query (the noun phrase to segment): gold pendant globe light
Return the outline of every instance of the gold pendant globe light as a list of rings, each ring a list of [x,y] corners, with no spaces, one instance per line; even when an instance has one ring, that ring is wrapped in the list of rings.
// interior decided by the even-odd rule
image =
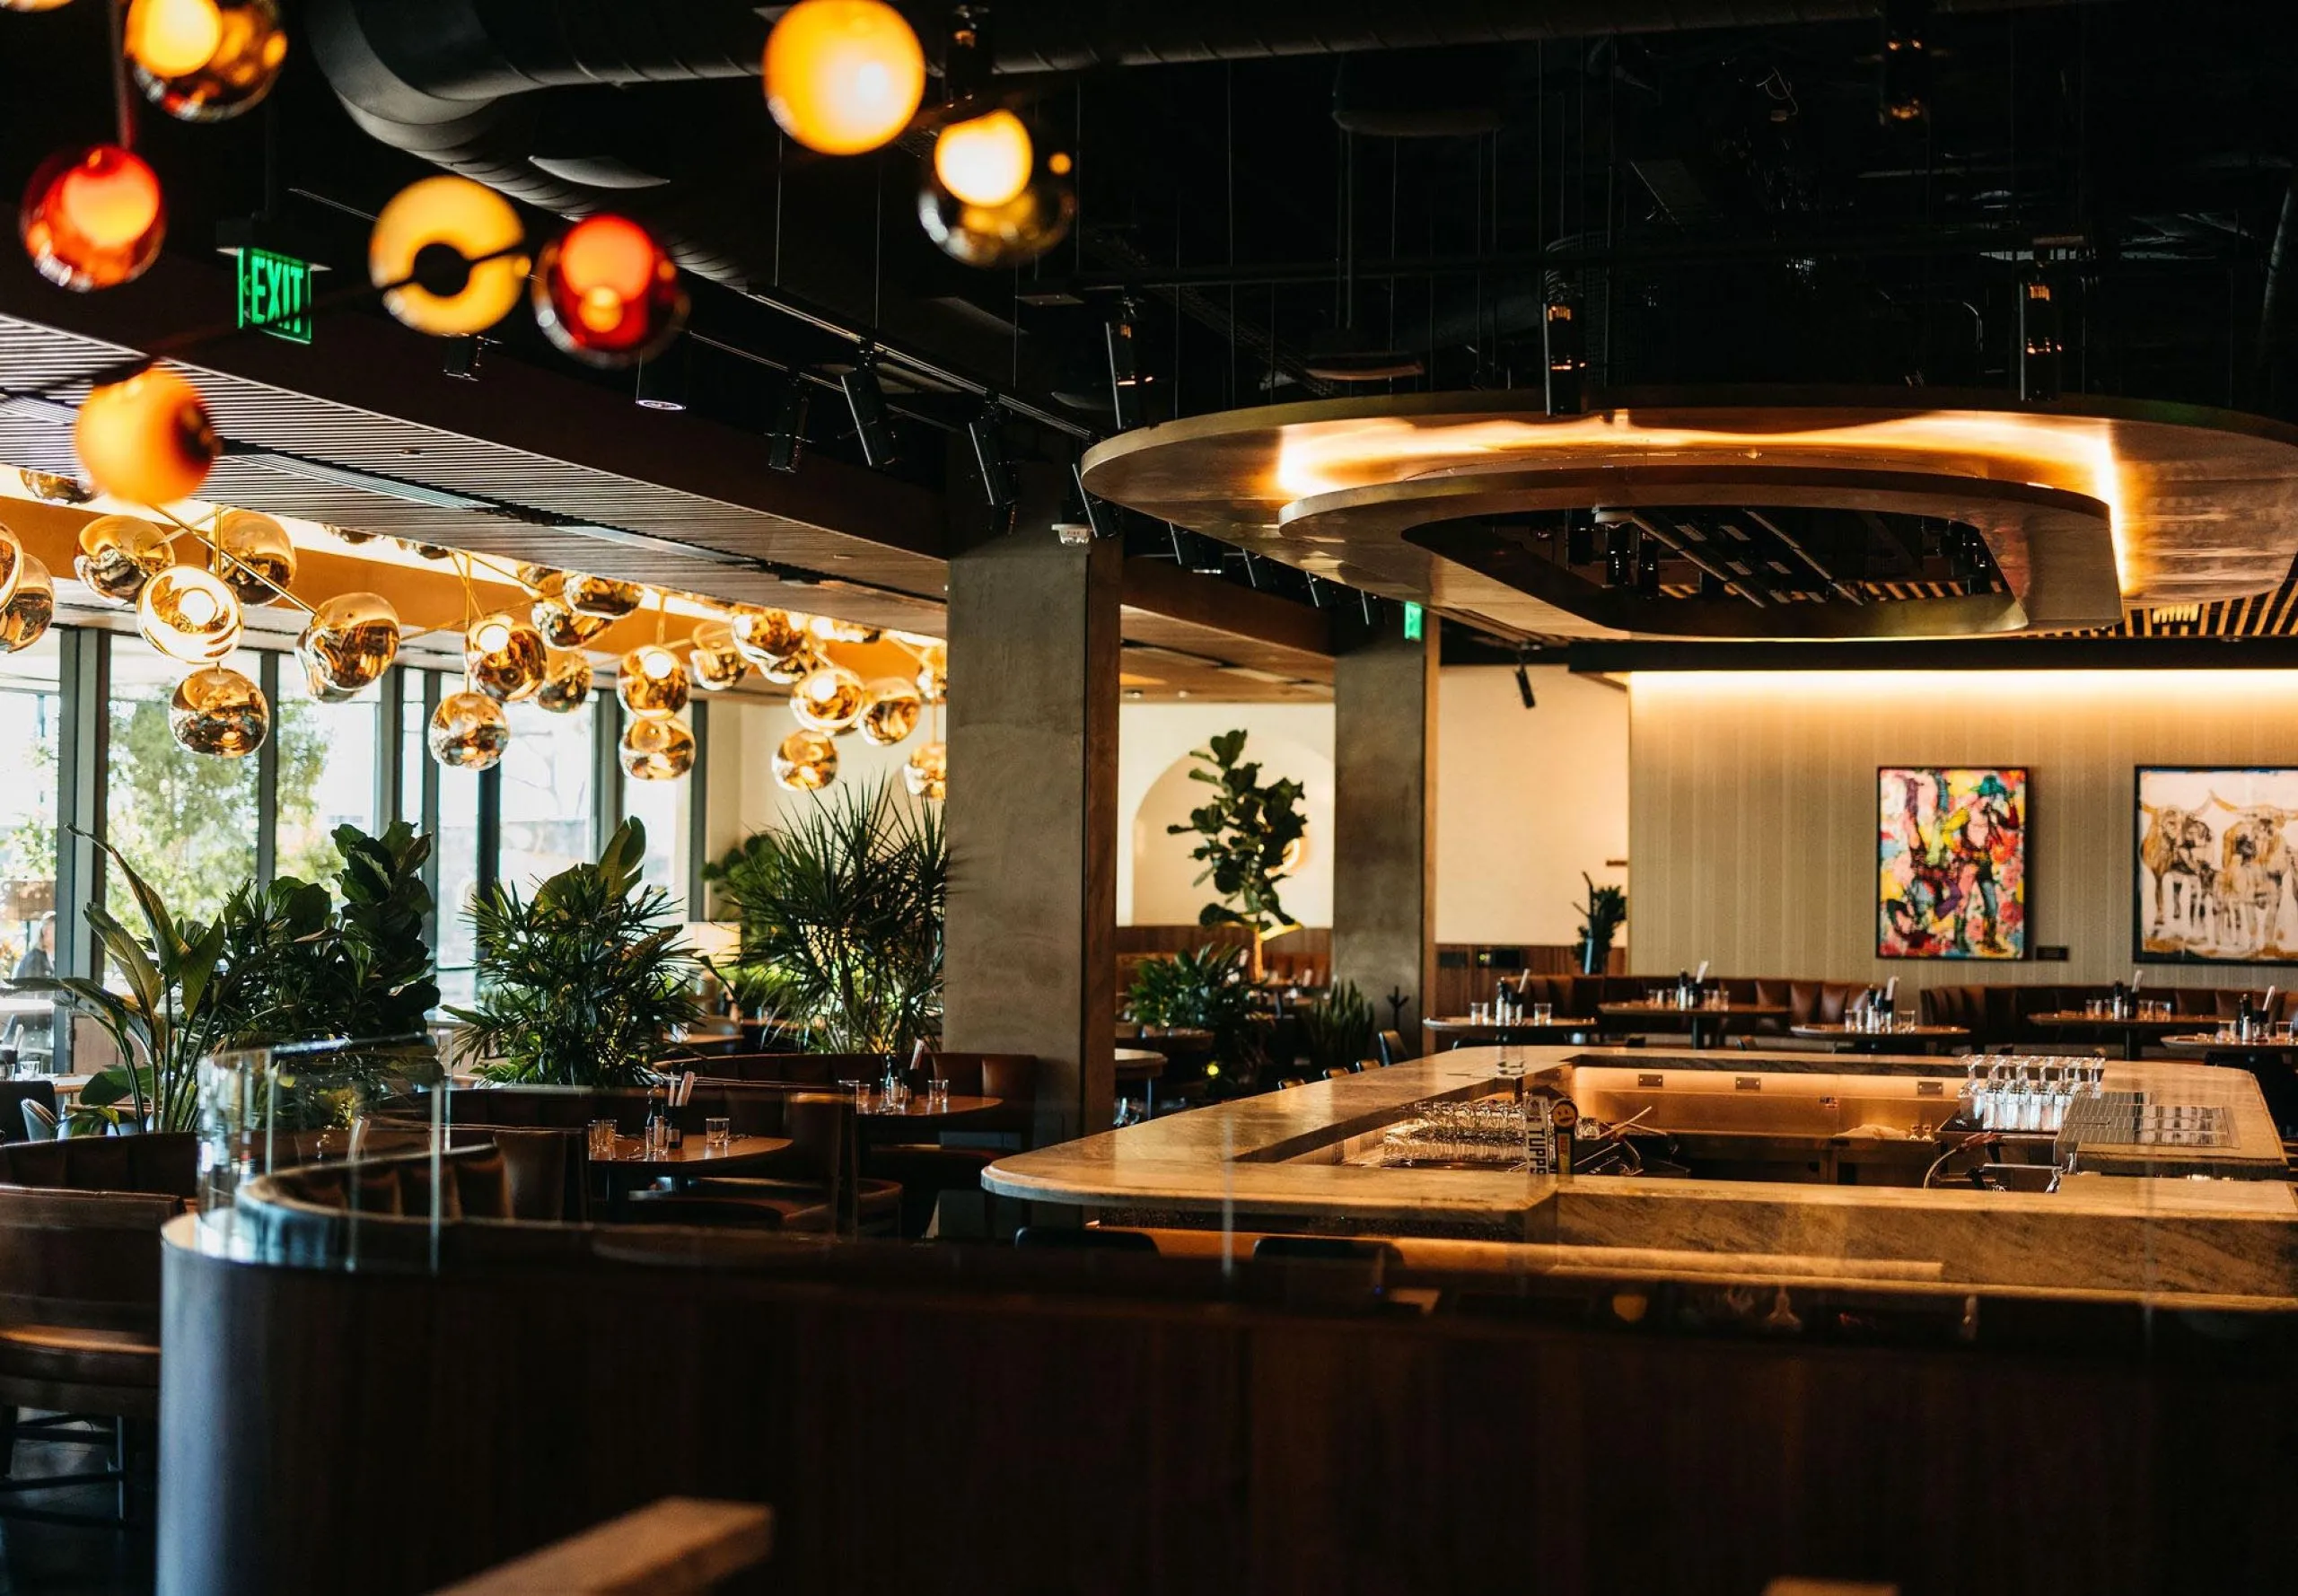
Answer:
[[[4,522],[0,522],[0,606],[4,606],[13,594],[28,557],[16,533]]]
[[[867,688],[868,703],[861,719],[860,731],[867,741],[879,746],[892,746],[905,741],[917,726],[924,709],[922,697],[911,682],[897,677],[872,682]]]
[[[20,237],[32,265],[46,279],[77,293],[120,285],[139,276],[156,260],[167,230],[164,197],[155,172],[143,159],[119,145],[100,144],[63,152],[42,163],[28,184],[20,209]]]
[[[127,515],[106,515],[91,519],[81,527],[74,568],[78,580],[101,600],[123,607],[135,605],[149,579],[168,566],[174,558],[166,535],[151,521]]]
[[[811,638],[802,638],[791,653],[775,658],[759,667],[764,679],[776,685],[794,687],[829,662]]]
[[[153,366],[122,381],[96,387],[81,407],[74,428],[75,450],[92,485],[101,492],[125,501],[157,505],[190,496],[202,486],[222,449],[201,395],[187,380],[172,373]]]
[[[729,621],[733,645],[750,662],[766,671],[801,648],[807,641],[803,628],[785,611],[776,609],[745,609],[735,611]]]
[[[676,717],[648,717],[633,719],[625,729],[620,743],[620,760],[626,775],[637,780],[677,780],[690,773],[696,755],[696,741],[690,730]]]
[[[574,649],[587,645],[614,624],[610,618],[577,613],[565,601],[561,586],[556,581],[531,603],[529,614],[547,643],[553,648]]]
[[[925,744],[913,752],[905,765],[903,774],[906,788],[913,797],[938,801],[945,799],[947,792],[947,750],[945,742],[935,741]]]
[[[555,650],[550,653],[541,684],[533,700],[539,708],[556,714],[573,714],[583,708],[588,702],[593,687],[593,672],[590,661],[580,653]]]
[[[624,618],[637,610],[646,597],[646,590],[639,583],[567,572],[564,577],[560,591],[564,602],[577,614],[610,620]]]
[[[373,592],[356,592],[332,596],[315,608],[297,642],[294,653],[303,667],[311,695],[323,703],[345,702],[380,679],[395,659],[401,637],[399,618],[390,601]]]
[[[178,119],[194,122],[219,121],[239,115],[262,101],[276,82],[288,54],[288,38],[281,23],[276,0],[131,0],[126,18],[123,48],[136,83],[148,100]]]
[[[777,784],[791,791],[818,791],[835,782],[839,759],[834,741],[827,735],[802,729],[790,732],[777,747],[772,759],[772,769]]]
[[[1028,170],[1027,180],[1011,197],[994,204],[970,201],[952,189],[942,173],[938,159],[920,189],[917,206],[921,225],[936,247],[962,264],[982,269],[1012,267],[1039,258],[1066,236],[1076,213],[1073,161],[1066,152],[1047,153]],[[959,129],[954,127],[943,134],[944,143]]]
[[[673,651],[658,642],[633,649],[623,656],[618,666],[617,688],[620,700],[632,715],[642,718],[661,718],[677,715],[686,707],[691,693],[688,671]]]
[[[797,684],[791,699],[792,712],[802,726],[816,732],[836,734],[854,728],[867,705],[867,692],[860,677],[848,668],[836,663],[825,663]]]
[[[702,622],[693,628],[687,656],[695,685],[709,691],[724,691],[740,686],[749,672],[749,662],[735,646],[732,627],[724,622]]]
[[[1036,159],[1033,144],[1025,124],[1011,110],[999,108],[978,117],[949,125],[941,131],[934,143],[932,167],[936,179],[956,197],[969,206],[999,206],[1017,197],[1027,185]]]
[[[45,472],[21,467],[17,474],[25,490],[37,499],[46,502],[71,505],[89,504],[96,496],[92,489],[70,475]]]
[[[533,596],[539,597],[556,590],[563,579],[563,574],[556,568],[537,564],[523,562],[517,565],[514,571],[515,580]]]
[[[921,698],[929,706],[941,706],[946,701],[947,685],[947,657],[945,646],[937,645],[925,650],[914,680]]]
[[[925,84],[925,62],[917,37],[899,13],[880,0],[803,0],[781,13],[767,39],[762,73],[769,110],[785,134],[811,149],[831,155],[858,154],[883,145],[902,131],[918,107]]]
[[[444,175],[422,179],[394,196],[378,216],[369,243],[369,273],[391,316],[419,331],[439,336],[473,335],[492,327],[513,309],[525,287],[530,263],[522,250],[523,232],[517,212],[496,192],[468,179]]]
[[[495,767],[509,744],[511,733],[503,707],[487,695],[468,689],[443,697],[431,718],[425,738],[433,759],[443,767],[478,771]]]
[[[519,702],[534,697],[545,680],[548,653],[542,632],[530,621],[504,610],[480,617],[466,628],[464,648],[467,680],[473,688],[502,703]]]
[[[157,574],[146,583],[137,602],[138,627],[145,640],[163,655],[188,664],[207,664],[222,659],[238,645],[243,624],[241,607],[231,588],[210,571],[196,566],[178,564]]]
[[[190,672],[178,684],[171,702],[168,723],[175,742],[196,754],[238,759],[256,750],[266,741],[270,727],[270,708],[259,685],[240,672],[218,664]]]
[[[259,606],[277,601],[294,582],[297,567],[296,551],[284,527],[270,516],[235,508],[222,513],[215,538],[225,557],[219,561],[219,574],[244,606]]]
[[[55,613],[54,584],[44,565],[28,552],[21,557],[14,590],[0,610],[0,650],[13,653],[35,643],[48,631]]]

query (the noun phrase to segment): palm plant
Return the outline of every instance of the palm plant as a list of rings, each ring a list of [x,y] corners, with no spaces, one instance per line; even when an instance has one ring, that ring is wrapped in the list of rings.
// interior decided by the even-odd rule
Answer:
[[[475,1007],[451,1011],[464,1025],[458,1050],[490,1079],[598,1087],[634,1084],[671,1048],[673,1030],[700,1017],[700,1004],[690,987],[697,964],[663,889],[641,885],[645,828],[634,818],[618,826],[595,864],[576,864],[540,883],[528,898],[504,885],[476,896],[469,913],[475,934],[480,992]]]
[[[741,967],[773,972],[771,987],[784,1013],[800,1024],[808,1045],[820,1050],[908,1056],[919,1039],[939,1035],[949,862],[946,837],[936,807],[898,802],[889,783],[815,798],[810,811],[778,832],[752,838],[715,879],[741,924]]]

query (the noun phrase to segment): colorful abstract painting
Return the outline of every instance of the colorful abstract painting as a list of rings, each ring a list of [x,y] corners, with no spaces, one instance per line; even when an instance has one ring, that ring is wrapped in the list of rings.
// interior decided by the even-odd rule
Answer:
[[[2298,768],[2139,767],[2136,771],[2134,956],[2145,960],[2276,963],[2298,961],[2298,873],[2293,867],[2288,829],[2298,818]]]
[[[2022,959],[2027,952],[2026,856],[2028,771],[2018,767],[1883,767],[1879,773],[1879,899],[1876,950],[1881,958],[2003,960]]]

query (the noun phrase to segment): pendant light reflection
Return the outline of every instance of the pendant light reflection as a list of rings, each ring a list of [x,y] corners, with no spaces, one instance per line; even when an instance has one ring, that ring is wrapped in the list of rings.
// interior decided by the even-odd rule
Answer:
[[[97,387],[81,406],[73,431],[75,451],[93,486],[101,492],[133,503],[161,504],[192,495],[206,479],[222,448],[203,400],[189,381],[155,366],[120,381]]]
[[[867,692],[859,676],[843,665],[825,663],[798,684],[791,701],[792,712],[802,726],[816,732],[835,734],[851,730],[860,719],[867,702]]]
[[[541,331],[562,351],[595,366],[618,367],[642,361],[661,351],[684,325],[689,305],[673,259],[643,227],[618,215],[588,216],[546,246],[539,259],[531,289],[533,308]]]
[[[417,330],[440,336],[473,335],[495,325],[513,307],[525,284],[530,263],[519,248],[524,234],[517,213],[504,197],[477,182],[451,175],[421,179],[391,198],[376,220],[369,243],[369,273],[390,315]]]
[[[762,676],[768,681],[776,685],[794,687],[824,667],[828,662],[811,639],[801,637],[789,653],[773,658],[759,667]]]
[[[4,523],[0,523],[0,607],[4,607],[13,596],[21,579],[28,557],[14,531]]]
[[[95,497],[94,492],[73,476],[20,468],[17,474],[25,490],[34,497],[44,502],[71,505],[86,504]]]
[[[905,765],[903,774],[906,789],[913,797],[936,801],[947,798],[947,744],[938,741],[924,744],[912,754]]]
[[[770,112],[786,134],[811,149],[828,154],[856,154],[885,145],[906,127],[922,98],[926,74],[923,52],[915,32],[899,13],[879,0],[802,0],[779,17],[767,42],[762,75]]]
[[[935,176],[948,191],[966,205],[992,207],[1005,205],[1020,194],[1031,179],[1035,153],[1027,127],[1013,111],[1001,109],[945,127],[935,140],[933,165]]]
[[[138,601],[138,627],[145,639],[162,653],[186,664],[207,664],[225,657],[240,641],[243,613],[233,592],[212,573],[197,566],[177,565],[161,572],[146,582]]]
[[[466,679],[472,687],[501,703],[521,702],[536,695],[543,683],[547,664],[547,647],[541,631],[531,622],[508,612],[497,612],[480,618],[467,628],[464,644]]]
[[[123,515],[106,515],[89,520],[81,529],[74,567],[77,579],[104,601],[123,607],[135,605],[149,579],[171,564],[174,556],[162,530],[148,520]]]
[[[165,205],[157,176],[147,163],[127,148],[97,144],[56,155],[38,168],[26,189],[20,212],[20,235],[33,267],[48,280],[79,293],[115,286],[140,276],[156,259],[165,236]]]
[[[0,650],[13,653],[32,645],[46,634],[55,616],[54,584],[44,565],[28,552],[21,557],[14,590],[4,606],[0,604]]]
[[[345,702],[378,680],[394,661],[401,639],[399,620],[393,607],[378,593],[355,592],[334,596],[316,608],[294,647],[312,697],[323,703]]]
[[[729,622],[733,645],[750,662],[767,670],[800,649],[805,642],[805,635],[786,611],[772,609],[737,610]]]
[[[623,618],[635,612],[645,600],[646,591],[639,583],[570,573],[564,576],[560,591],[563,602],[578,614],[611,620]]]
[[[593,686],[593,672],[589,660],[580,653],[554,651],[548,656],[542,682],[533,700],[539,708],[556,714],[572,714],[582,710],[588,703]]]
[[[679,779],[690,773],[696,755],[696,741],[690,730],[676,717],[633,719],[626,728],[620,742],[620,760],[626,775],[635,779],[655,781]]]
[[[189,673],[177,687],[171,701],[169,724],[173,741],[192,752],[215,757],[241,758],[258,750],[268,737],[271,710],[258,684],[236,671],[215,664]]]
[[[659,718],[675,715],[686,707],[691,692],[687,669],[671,649],[661,645],[650,644],[627,652],[619,663],[617,686],[620,700],[632,715],[643,718]]]
[[[566,603],[560,585],[555,583],[548,592],[537,597],[530,608],[530,616],[548,644],[553,648],[570,649],[583,647],[612,625],[610,618],[579,614]]]
[[[835,744],[828,735],[802,729],[789,733],[777,747],[771,761],[776,782],[791,791],[817,791],[829,785],[837,777],[838,758]]]
[[[896,677],[871,683],[868,688],[868,703],[859,726],[865,740],[877,746],[892,746],[907,739],[916,728],[923,713],[923,699],[912,683]]]
[[[914,680],[922,700],[929,706],[940,706],[947,702],[946,648],[937,645],[925,650]]]
[[[425,738],[434,760],[443,766],[457,769],[483,770],[496,765],[509,743],[511,734],[504,709],[491,698],[478,692],[465,690],[443,698],[431,718]]]
[[[732,627],[724,622],[706,622],[696,626],[690,638],[688,659],[695,685],[706,690],[722,691],[739,687],[748,673],[749,662],[734,645]]]
[[[1026,184],[1010,198],[998,205],[972,204],[952,191],[936,174],[930,175],[919,192],[918,213],[921,224],[934,243],[952,259],[978,269],[1022,265],[1045,253],[1066,236],[1076,213],[1073,161],[1066,152],[1053,152],[1038,162]]]
[[[285,530],[271,517],[242,510],[232,510],[222,514],[216,539],[227,558],[221,562],[221,576],[244,606],[258,606],[276,601],[295,579],[296,553]]]
[[[262,101],[276,82],[287,56],[288,38],[281,23],[276,0],[131,0],[125,22],[125,51],[136,83],[148,100],[176,118],[195,122],[220,121],[239,115]]]

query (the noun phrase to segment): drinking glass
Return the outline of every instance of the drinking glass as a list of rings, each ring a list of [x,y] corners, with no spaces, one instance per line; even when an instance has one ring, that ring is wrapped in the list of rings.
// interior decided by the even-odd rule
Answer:
[[[951,1089],[950,1083],[946,1078],[935,1077],[927,1081],[927,1107],[930,1112],[945,1113],[950,1112]]]
[[[616,1156],[618,1141],[618,1123],[610,1118],[588,1121],[587,1132],[589,1157],[594,1161],[610,1161]]]
[[[707,1117],[704,1121],[706,1152],[714,1155],[725,1153],[730,1150],[732,1136],[730,1117]]]
[[[669,1123],[667,1119],[649,1120],[645,1128],[645,1156],[650,1162],[666,1157],[669,1148]]]
[[[1545,1026],[1553,1022],[1553,1004],[1548,1003],[1537,1003],[1531,1005],[1531,1023],[1536,1026]]]

